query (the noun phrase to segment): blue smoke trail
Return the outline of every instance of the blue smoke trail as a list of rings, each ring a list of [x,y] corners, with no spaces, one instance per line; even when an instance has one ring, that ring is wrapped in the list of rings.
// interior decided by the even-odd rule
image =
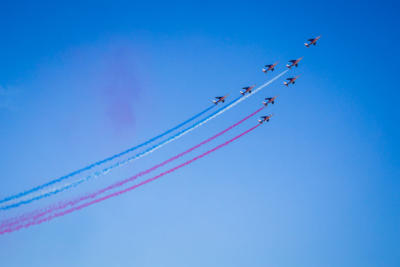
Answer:
[[[190,122],[194,120],[202,115],[212,109],[216,105],[212,105],[204,110],[183,122],[159,135],[148,140],[143,143],[119,153],[100,161],[96,162],[85,167],[75,171],[69,174],[53,180],[49,182],[33,188],[5,198],[0,200],[0,203],[8,202],[9,201],[20,198],[24,196],[35,192],[43,189],[47,187],[55,184],[86,171],[110,161],[142,147],[168,134]]]
[[[49,192],[45,192],[35,197],[12,204],[6,206],[0,207],[1,210],[5,210],[17,207],[24,204],[28,204],[32,202],[61,192],[71,188],[75,187],[84,182],[98,177],[107,173],[113,169],[120,167],[151,153],[158,149],[175,140],[192,131],[198,127],[206,123],[212,119],[222,114],[235,106],[249,97],[255,94],[285,74],[289,70],[285,70],[267,82],[255,89],[253,93],[238,97],[225,106],[219,109],[202,120],[185,129],[157,144],[147,149],[142,152],[135,155],[120,162],[118,162],[100,171],[81,179],[71,183],[63,186],[60,188],[54,188]]]

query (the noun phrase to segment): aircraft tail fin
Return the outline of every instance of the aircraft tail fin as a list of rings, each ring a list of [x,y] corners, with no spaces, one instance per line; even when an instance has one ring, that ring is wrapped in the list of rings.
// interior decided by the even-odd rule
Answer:
[[[284,82],[284,85],[288,86],[288,82]]]
[[[309,44],[308,43],[304,43],[305,46],[308,47],[309,47]]]

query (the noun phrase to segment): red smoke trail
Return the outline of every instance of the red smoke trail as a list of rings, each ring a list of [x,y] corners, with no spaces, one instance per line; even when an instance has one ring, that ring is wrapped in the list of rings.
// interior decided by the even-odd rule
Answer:
[[[17,217],[16,217],[5,219],[0,223],[0,229],[12,226],[13,225],[20,223],[21,221],[25,221],[30,219],[40,213],[40,210],[36,210],[36,211],[29,212],[24,214]]]
[[[56,213],[45,218],[12,228],[5,229],[0,231],[0,235],[13,232],[18,230],[22,228],[28,228],[28,227],[46,222],[58,217],[66,215],[73,212],[103,201],[113,197],[115,197],[132,190],[136,188],[151,182],[160,178],[167,174],[171,173],[207,155],[227,145],[243,136],[252,131],[262,124],[258,124],[245,131],[233,138],[194,158],[164,172],[158,175],[141,182],[140,183],[119,191],[113,193],[89,202],[80,205],[58,213]]]
[[[12,226],[31,219],[34,218],[42,216],[43,215],[39,215],[42,214],[44,211],[43,207],[42,209],[39,209],[17,216],[11,218],[5,219],[0,223],[0,231],[4,228],[8,228]],[[54,210],[59,206],[65,205],[67,203],[66,201],[62,201],[57,204],[53,204],[46,208],[45,210]]]
[[[32,215],[24,215],[9,222],[5,222],[0,226],[0,230],[12,227],[14,225],[16,225],[28,220],[32,219],[34,221],[41,217],[45,215],[53,212],[57,210],[63,209],[69,206],[73,206],[83,201],[88,199],[92,199],[105,192],[121,186],[155,170],[177,159],[194,150],[211,141],[244,122],[255,115],[261,111],[265,107],[262,107],[257,110],[236,123],[232,125],[224,130],[191,148],[165,161],[122,181],[113,184],[96,192],[79,198],[71,201],[61,203],[57,205],[52,206],[43,211],[33,212]]]

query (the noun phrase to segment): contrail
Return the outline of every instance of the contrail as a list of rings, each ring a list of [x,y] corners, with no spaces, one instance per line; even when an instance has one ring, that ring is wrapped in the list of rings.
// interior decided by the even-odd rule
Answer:
[[[98,191],[94,193],[78,198],[78,199],[54,205],[44,210],[39,211],[28,214],[9,220],[3,222],[0,226],[0,230],[3,229],[8,228],[14,225],[23,223],[25,221],[31,220],[36,220],[41,217],[47,214],[53,213],[55,211],[63,209],[69,206],[73,206],[83,201],[88,199],[92,199],[98,196],[103,193],[121,186],[129,182],[131,182],[142,176],[151,172],[183,156],[204,145],[222,135],[246,121],[251,118],[264,109],[264,106],[263,106],[234,124],[230,126],[222,131],[209,138],[194,146],[181,153],[174,156],[165,161],[154,166],[131,177],[127,179],[123,180]]]
[[[157,144],[147,149],[142,152],[137,154],[122,161],[116,163],[100,171],[93,174],[80,179],[76,181],[62,186],[57,188],[51,188],[48,192],[44,192],[36,196],[26,200],[22,200],[15,203],[0,207],[0,210],[5,210],[17,207],[24,204],[28,204],[34,201],[42,199],[64,191],[71,188],[75,187],[84,182],[98,177],[102,175],[106,174],[115,168],[123,166],[131,162],[141,158],[153,152],[171,142],[181,137],[222,114],[228,110],[232,108],[249,97],[255,94],[285,74],[289,70],[285,70],[273,78],[257,88],[250,94],[238,97],[225,106],[219,109],[202,120],[185,129]]]
[[[185,125],[199,117],[213,108],[216,105],[212,105],[204,110],[176,126],[166,131],[161,134],[146,141],[136,146],[119,153],[100,161],[96,162],[78,170],[77,170],[59,178],[53,180],[49,182],[33,188],[19,193],[5,198],[0,200],[0,203],[8,202],[9,201],[20,198],[24,196],[43,189],[47,187],[60,182],[74,176],[110,161],[120,157],[126,154],[142,147],[164,136]]]
[[[80,205],[54,214],[36,221],[34,221],[11,228],[0,230],[0,235],[13,232],[18,230],[22,228],[28,228],[28,227],[46,222],[58,217],[66,215],[73,212],[95,204],[103,201],[120,195],[130,191],[136,188],[151,182],[160,178],[167,174],[171,173],[211,153],[229,144],[243,136],[252,131],[262,124],[258,124],[245,131],[231,139],[213,148],[204,153],[197,156],[185,162],[159,174],[153,177],[143,181],[137,184],[127,188],[110,194],[102,197]]]

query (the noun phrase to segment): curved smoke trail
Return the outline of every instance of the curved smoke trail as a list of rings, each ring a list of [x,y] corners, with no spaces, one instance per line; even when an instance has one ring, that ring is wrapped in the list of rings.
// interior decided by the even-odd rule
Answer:
[[[160,178],[167,174],[171,173],[185,166],[190,164],[199,159],[229,144],[243,136],[252,131],[262,124],[258,124],[245,131],[231,139],[213,148],[185,162],[159,174],[153,177],[143,181],[137,184],[127,188],[110,194],[102,197],[80,205],[51,215],[45,218],[44,218],[11,228],[0,230],[0,235],[13,232],[18,230],[22,228],[28,228],[28,227],[46,222],[58,217],[66,215],[73,212],[95,204],[103,201],[120,195],[130,191],[136,188],[151,182]]]
[[[227,111],[246,99],[251,96],[255,94],[285,74],[289,70],[285,70],[273,78],[262,85],[253,90],[253,93],[238,97],[225,106],[219,109],[202,120],[183,130],[161,142],[147,149],[142,152],[137,154],[122,161],[116,163],[100,171],[93,174],[80,179],[76,181],[62,186],[57,188],[51,188],[48,192],[44,192],[36,196],[26,200],[22,200],[16,203],[15,203],[0,207],[0,210],[5,210],[17,207],[24,204],[28,204],[37,200],[51,196],[57,194],[66,190],[77,186],[86,181],[96,178],[109,172],[113,169],[123,166],[131,162],[141,158],[153,152],[171,142],[181,137]]]
[[[138,149],[150,143],[151,143],[160,138],[185,125],[199,117],[213,108],[215,105],[209,107],[176,126],[166,131],[161,134],[146,141],[138,145],[119,153],[100,161],[94,163],[59,178],[53,180],[49,182],[33,188],[19,193],[5,198],[0,200],[0,203],[8,202],[12,200],[20,198],[24,196],[35,192],[43,189],[47,187],[60,182],[74,176],[110,161],[120,157],[128,153]]]
[[[129,182],[131,182],[144,175],[148,174],[153,171],[183,156],[204,145],[222,135],[234,128],[238,126],[258,113],[264,109],[264,106],[263,106],[247,116],[220,132],[196,145],[179,154],[176,155],[163,162],[158,164],[127,179],[120,181],[109,186],[99,190],[94,193],[89,194],[76,199],[71,201],[60,203],[56,205],[50,207],[45,210],[33,212],[10,220],[4,221],[0,226],[0,230],[11,227],[29,220],[35,220],[46,215],[65,208],[69,206],[73,206],[79,203],[88,199],[92,199],[98,196],[103,193],[121,186]]]

